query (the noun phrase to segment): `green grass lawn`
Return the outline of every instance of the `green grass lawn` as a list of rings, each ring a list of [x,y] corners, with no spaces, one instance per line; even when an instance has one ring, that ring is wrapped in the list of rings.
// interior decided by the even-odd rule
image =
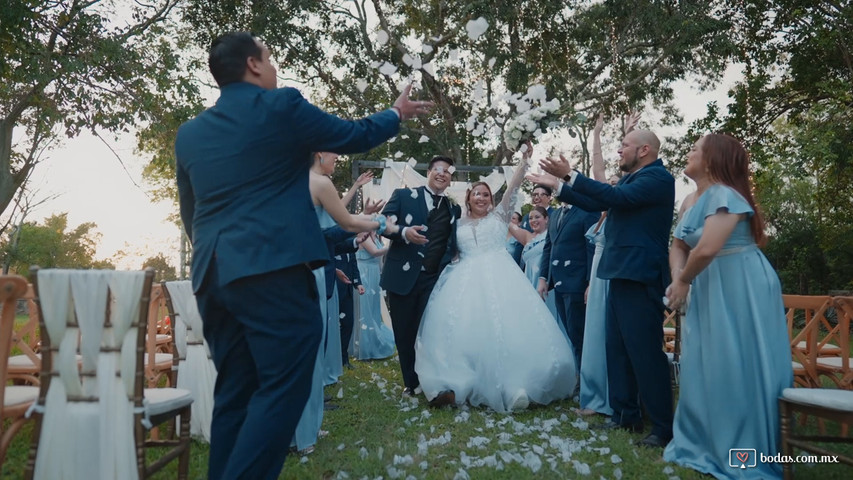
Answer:
[[[326,413],[323,428],[331,433],[318,441],[314,454],[304,457],[290,455],[279,478],[284,479],[473,479],[580,478],[601,479],[696,479],[708,477],[663,461],[660,452],[632,445],[644,435],[624,432],[603,432],[595,429],[605,418],[581,418],[570,410],[577,404],[566,401],[513,414],[499,414],[484,408],[429,409],[424,398],[406,401],[400,397],[401,383],[396,360],[354,363],[355,369],[346,371],[340,383],[326,389],[340,409]],[[3,469],[3,478],[21,478],[26,459],[31,427],[15,438]],[[853,469],[836,465],[802,465],[796,472],[797,479],[853,479]],[[191,454],[190,479],[206,479],[208,445],[194,441]],[[175,478],[176,462],[155,478]]]

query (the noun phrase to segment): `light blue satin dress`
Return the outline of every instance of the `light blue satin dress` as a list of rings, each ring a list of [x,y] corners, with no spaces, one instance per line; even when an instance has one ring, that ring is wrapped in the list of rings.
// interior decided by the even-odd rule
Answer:
[[[378,359],[387,358],[394,354],[395,347],[393,332],[383,323],[381,315],[381,304],[383,300],[379,284],[380,276],[380,263],[381,257],[374,257],[364,249],[359,249],[356,254],[361,282],[365,289],[365,293],[360,296],[360,310],[354,325],[350,353],[359,360]],[[375,244],[377,248],[383,248],[383,244],[377,240]]]
[[[584,409],[590,409],[605,415],[611,416],[613,412],[609,404],[609,390],[607,372],[607,363],[605,347],[605,323],[606,303],[609,287],[609,281],[597,277],[597,268],[604,249],[606,219],[600,226],[594,225],[584,234],[588,240],[595,245],[595,252],[592,262],[586,310],[582,357],[580,373],[580,390],[579,399],[580,407]]]
[[[325,350],[322,343],[316,357],[310,395],[296,428],[292,443],[299,451],[315,444],[321,427],[324,411],[324,394],[323,390],[326,373],[324,362]],[[313,269],[315,279],[322,318],[327,318],[326,285],[324,267]],[[322,227],[326,218],[331,219],[322,206],[318,205],[315,210]],[[323,322],[323,333],[321,338],[326,338],[327,322]]]
[[[537,235],[529,242],[525,245],[522,251],[522,260],[525,266],[525,274],[535,289],[538,286],[540,266],[546,240],[547,230]],[[561,330],[568,341],[568,336],[563,323],[559,320],[555,300],[555,290],[551,289],[549,292],[545,302],[549,310],[554,317]]]
[[[325,372],[324,381],[324,385],[328,385],[335,384],[343,373],[340,328],[340,311],[337,287],[337,280],[333,283],[333,290],[332,295],[326,303],[326,313],[327,325],[326,330],[325,343],[321,346],[324,351],[324,357],[323,361]],[[338,225],[332,217],[320,205],[315,206],[321,229],[329,228]]]
[[[781,478],[781,465],[757,461],[755,467],[741,469],[739,462],[730,467],[730,449],[755,449],[757,454],[774,455],[779,452],[779,426],[778,399],[783,389],[793,384],[790,348],[778,276],[752,238],[748,219],[754,212],[744,198],[733,189],[718,184],[709,187],[679,221],[674,235],[694,248],[701,237],[706,218],[719,212],[744,213],[748,216],[739,222],[716,257],[693,281],[688,308],[682,324],[682,342],[680,396],[674,418],[674,437],[664,452],[664,459],[721,478]]]

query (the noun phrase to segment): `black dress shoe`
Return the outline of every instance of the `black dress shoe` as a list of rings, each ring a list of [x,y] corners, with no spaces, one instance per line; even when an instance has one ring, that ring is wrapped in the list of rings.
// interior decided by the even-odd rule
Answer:
[[[452,390],[445,390],[438,393],[433,399],[429,401],[429,406],[435,408],[447,406],[455,405],[455,392]]]
[[[414,398],[416,395],[415,390],[409,387],[405,387],[402,393],[403,397],[410,398]]]
[[[664,448],[669,443],[670,439],[664,439],[655,434],[649,434],[643,439],[638,442],[637,441],[637,445],[650,448]]]
[[[324,395],[324,403],[330,402],[332,400],[332,396],[330,395]]]
[[[330,403],[325,403],[324,406],[324,411],[331,411],[336,410],[340,408],[338,405]]]
[[[642,422],[640,422],[633,424],[622,425],[612,421],[613,420],[609,420],[599,427],[599,428],[603,430],[614,430],[618,429],[627,431],[633,433],[640,433],[644,430],[644,426]]]

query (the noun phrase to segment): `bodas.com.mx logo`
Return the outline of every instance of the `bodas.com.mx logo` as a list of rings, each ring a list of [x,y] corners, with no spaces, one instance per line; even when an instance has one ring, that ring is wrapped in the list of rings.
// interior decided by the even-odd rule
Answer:
[[[739,468],[743,469],[748,468],[755,467],[757,463],[757,458],[756,449],[742,448],[734,448],[729,450],[729,466],[735,468]]]

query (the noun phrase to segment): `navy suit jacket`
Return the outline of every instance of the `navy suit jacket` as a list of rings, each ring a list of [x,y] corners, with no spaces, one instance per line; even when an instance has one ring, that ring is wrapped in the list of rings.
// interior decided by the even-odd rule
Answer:
[[[414,286],[420,272],[427,245],[418,245],[406,242],[401,236],[402,228],[407,226],[426,225],[428,212],[424,196],[429,194],[423,186],[412,189],[404,188],[395,190],[383,210],[383,214],[396,217],[400,232],[392,235],[385,235],[391,242],[385,261],[380,280],[380,286],[387,291],[400,295],[407,295]],[[441,203],[441,208],[450,208],[452,221],[451,235],[449,239],[446,252],[440,263],[440,270],[450,262],[457,252],[456,239],[456,231],[457,221],[461,215],[461,208],[457,205],[452,205],[448,199]],[[429,231],[422,233],[429,239]],[[413,192],[417,192],[413,199]]]
[[[568,210],[566,219],[561,221],[559,209],[554,209],[553,214],[549,216],[549,224],[539,272],[539,277],[547,278],[549,287],[560,293],[573,294],[583,294],[588,285],[594,252],[594,246],[586,239],[585,234],[588,229],[597,222],[600,215],[574,206]]]
[[[307,101],[293,88],[265,89],[249,83],[239,82],[222,87],[216,104],[179,127],[175,144],[177,177],[182,221],[193,246],[192,281],[194,291],[199,292],[212,262],[217,261],[219,280],[223,285],[240,278],[266,273],[301,264],[316,268],[330,259],[309,193],[309,170],[312,164],[311,153],[317,151],[352,153],[368,151],[398,133],[400,120],[395,112],[387,110],[357,121],[344,120],[324,112]]]
[[[669,284],[668,248],[673,216],[675,194],[674,179],[659,159],[624,178],[615,186],[593,180],[578,174],[572,187],[566,183],[559,195],[560,200],[591,210],[608,210],[604,250],[597,272],[599,279],[625,279],[639,282],[663,289]]]
[[[354,236],[336,245],[334,261],[334,267],[343,271],[352,282],[351,286],[338,281],[338,286],[339,290],[343,288],[356,288],[361,284],[358,266],[355,253],[358,251],[358,247],[354,245]]]
[[[323,235],[326,242],[328,252],[330,256],[337,256],[345,253],[357,251],[358,247],[354,245],[355,234],[349,232],[336,225],[323,230]],[[327,299],[333,297],[333,290],[337,276],[335,270],[337,267],[336,262],[327,262],[324,267],[324,271],[326,294]]]

